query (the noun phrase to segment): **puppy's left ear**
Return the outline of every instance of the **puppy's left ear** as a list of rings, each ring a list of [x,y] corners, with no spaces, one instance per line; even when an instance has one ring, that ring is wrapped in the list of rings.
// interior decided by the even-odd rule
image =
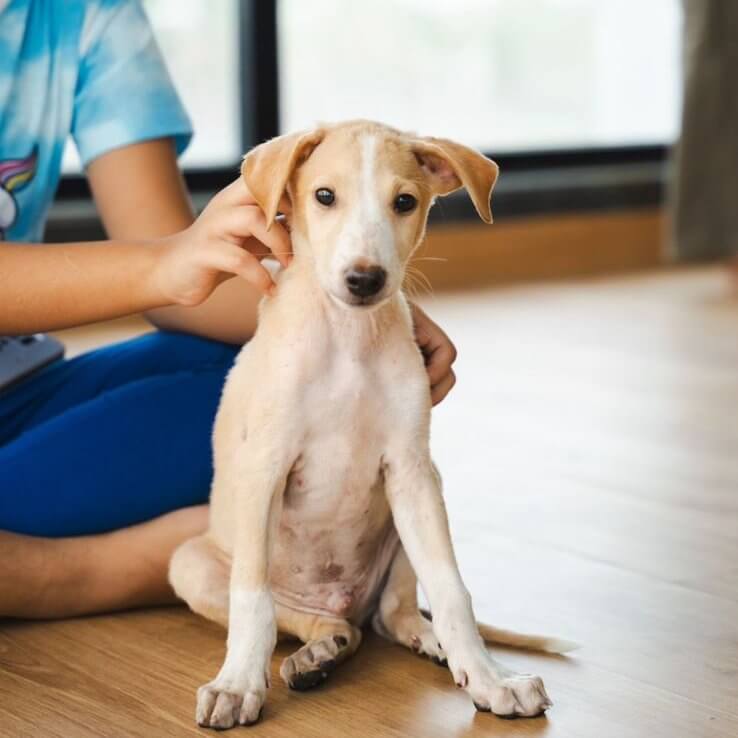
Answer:
[[[321,128],[310,131],[285,135],[274,138],[253,148],[244,158],[241,170],[242,175],[250,192],[265,214],[267,227],[270,228],[278,212],[280,202],[287,189],[289,180],[295,170],[312,152],[324,137],[324,132]]]
[[[434,195],[445,195],[463,187],[468,191],[476,210],[483,221],[489,224],[493,221],[490,204],[490,197],[498,177],[499,169],[497,164],[473,149],[446,139],[428,137],[414,140],[412,144],[412,148],[430,183]]]

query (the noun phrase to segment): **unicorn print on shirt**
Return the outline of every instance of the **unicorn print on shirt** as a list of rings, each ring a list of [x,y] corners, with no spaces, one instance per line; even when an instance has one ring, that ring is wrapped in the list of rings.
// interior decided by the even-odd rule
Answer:
[[[17,219],[19,210],[14,193],[20,190],[32,180],[36,171],[37,159],[37,150],[35,146],[30,155],[21,159],[14,159],[0,160],[0,240],[4,240],[5,234]]]

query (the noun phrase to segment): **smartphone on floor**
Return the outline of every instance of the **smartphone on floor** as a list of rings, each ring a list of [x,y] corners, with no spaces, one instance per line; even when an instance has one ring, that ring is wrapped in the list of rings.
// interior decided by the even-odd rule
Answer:
[[[54,337],[44,334],[35,334],[19,336],[0,336],[0,394],[45,366],[63,357],[64,353],[64,345]]]

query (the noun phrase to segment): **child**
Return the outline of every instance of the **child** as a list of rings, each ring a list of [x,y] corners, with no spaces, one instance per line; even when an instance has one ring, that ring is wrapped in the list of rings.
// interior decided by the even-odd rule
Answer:
[[[0,226],[5,243],[0,244],[0,335],[56,329],[143,311],[161,331],[49,366],[0,396],[0,549],[0,615],[54,617],[172,600],[165,576],[171,552],[182,540],[204,529],[211,469],[210,432],[222,384],[238,349],[255,331],[257,302],[274,284],[257,257],[271,251],[286,266],[290,239],[280,224],[266,232],[264,218],[241,179],[220,192],[195,222],[176,160],[191,136],[189,123],[170,81],[138,0],[0,0]],[[38,243],[59,176],[63,144],[72,134],[111,242],[46,246]],[[434,402],[440,401],[453,385],[454,348],[443,332],[415,308],[418,342],[426,355]]]

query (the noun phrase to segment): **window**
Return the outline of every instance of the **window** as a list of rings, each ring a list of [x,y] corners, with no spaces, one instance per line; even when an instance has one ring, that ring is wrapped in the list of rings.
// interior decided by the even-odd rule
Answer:
[[[174,80],[194,122],[195,138],[182,160],[189,188],[202,200],[231,181],[241,154],[254,144],[279,133],[307,127],[319,121],[367,117],[426,134],[451,137],[493,155],[507,173],[496,193],[496,212],[508,215],[655,206],[662,202],[666,154],[679,129],[681,4],[680,0],[619,0],[615,4],[592,0],[375,0],[368,2],[285,0],[143,0]],[[85,198],[87,189],[70,145],[58,198]],[[465,197],[444,201],[443,219],[475,217]]]
[[[182,165],[193,167],[211,167],[236,162],[243,152],[241,148],[239,117],[239,24],[238,0],[187,0],[143,0],[176,87],[193,122],[195,135],[189,148],[182,158]]]
[[[534,3],[506,0],[380,0],[369,3],[349,3],[344,0],[323,0],[319,3],[279,0],[278,13],[281,129],[296,130],[319,121],[367,117],[426,134],[452,137],[491,153],[671,143],[678,129],[680,4],[677,0],[617,0],[538,0]]]
[[[190,169],[232,166],[243,152],[240,137],[239,104],[239,0],[187,0],[144,0],[144,4],[174,83],[193,122],[195,134],[191,143],[181,160],[183,166]],[[64,169],[68,172],[80,171],[80,164],[71,141],[65,150]]]

